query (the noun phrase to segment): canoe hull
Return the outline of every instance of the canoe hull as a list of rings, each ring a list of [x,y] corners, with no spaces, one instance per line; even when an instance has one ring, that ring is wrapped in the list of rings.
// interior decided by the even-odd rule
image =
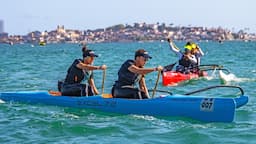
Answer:
[[[105,112],[117,113],[122,114],[136,114],[141,115],[162,116],[185,117],[205,122],[232,122],[234,118],[235,113],[236,105],[235,99],[231,98],[207,98],[195,96],[168,96],[160,97],[152,99],[139,100],[135,99],[131,100],[130,99],[110,98],[102,98],[101,96],[81,97],[55,96],[50,95],[48,92],[5,92],[0,94],[0,99],[7,101],[14,101],[26,103],[37,104],[55,105],[57,106],[72,107],[86,109],[92,109],[99,110]],[[248,97],[243,96],[240,103],[240,107],[248,102]]]
[[[194,73],[188,74],[183,74],[178,72],[172,71],[165,71],[167,72],[163,72],[162,77],[162,84],[165,86],[175,86],[182,82],[193,79],[199,78],[199,75]],[[206,71],[204,75],[208,75],[206,73]]]

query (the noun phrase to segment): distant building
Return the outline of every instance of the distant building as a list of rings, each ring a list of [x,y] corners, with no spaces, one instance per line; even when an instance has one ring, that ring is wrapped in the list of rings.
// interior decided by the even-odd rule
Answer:
[[[66,32],[64,26],[63,25],[61,26],[58,25],[57,28],[57,33],[62,34],[64,34]]]
[[[3,20],[0,20],[0,33],[3,33],[4,31],[4,24]]]

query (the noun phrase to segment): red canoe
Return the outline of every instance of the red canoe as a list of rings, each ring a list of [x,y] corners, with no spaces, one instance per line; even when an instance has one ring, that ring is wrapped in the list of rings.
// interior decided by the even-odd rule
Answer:
[[[162,82],[164,86],[175,86],[182,82],[185,82],[183,81],[194,79],[199,77],[200,76],[196,73],[185,74],[173,71],[165,71],[167,72],[163,72],[162,77]],[[207,76],[207,72],[203,72],[203,75],[201,76]]]

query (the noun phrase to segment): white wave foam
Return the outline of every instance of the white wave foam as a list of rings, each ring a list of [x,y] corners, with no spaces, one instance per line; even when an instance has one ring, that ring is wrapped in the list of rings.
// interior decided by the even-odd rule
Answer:
[[[6,102],[0,99],[0,104],[4,103]]]
[[[216,78],[217,77],[216,74],[216,69],[212,71],[212,73],[205,77],[207,80],[211,80]]]
[[[219,76],[221,81],[221,83],[226,84],[233,81],[234,82],[241,82],[250,81],[253,79],[245,78],[241,78],[237,77],[232,73],[226,74],[220,70],[219,72]]]
[[[156,119],[156,118],[152,116],[140,115],[131,115],[134,117],[140,119],[148,120],[151,121]]]

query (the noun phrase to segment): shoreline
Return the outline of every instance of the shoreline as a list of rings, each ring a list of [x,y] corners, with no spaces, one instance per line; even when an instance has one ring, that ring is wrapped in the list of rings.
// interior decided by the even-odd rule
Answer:
[[[256,34],[249,34],[241,30],[239,32],[235,33],[227,29],[224,29],[220,27],[216,28],[196,27],[191,27],[171,26],[173,25],[168,26],[165,24],[153,24],[139,23],[135,23],[133,26],[120,24],[105,28],[93,30],[75,30],[67,29],[63,26],[57,26],[56,30],[42,32],[36,31],[31,32],[26,35],[8,35],[8,33],[0,33],[0,43],[6,43],[11,45],[16,44],[28,43],[36,45],[40,43],[46,43],[44,44],[55,43],[98,43],[121,42],[136,42],[165,41],[168,37],[176,41],[193,41],[197,42],[202,41],[215,41],[221,43],[224,41],[256,41]]]

